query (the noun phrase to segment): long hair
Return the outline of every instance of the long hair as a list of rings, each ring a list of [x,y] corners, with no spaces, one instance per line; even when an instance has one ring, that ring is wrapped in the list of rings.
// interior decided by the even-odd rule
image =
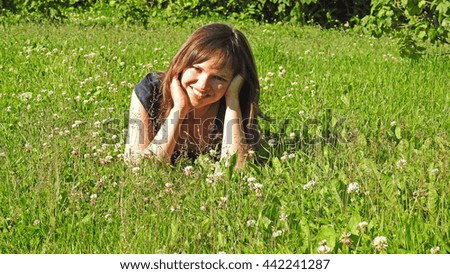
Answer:
[[[233,71],[233,76],[240,74],[245,79],[239,94],[239,99],[246,141],[251,147],[255,146],[259,143],[258,116],[260,112],[258,105],[260,87],[256,67],[251,49],[247,40],[243,33],[236,29],[226,24],[218,23],[212,23],[204,26],[196,30],[185,42],[173,58],[165,75],[161,86],[163,94],[161,109],[161,118],[167,117],[168,113],[173,106],[170,89],[171,80],[181,74],[184,69],[196,64],[204,62],[208,60],[212,57],[218,57],[218,62],[217,67],[230,67]],[[220,102],[224,106],[225,102],[224,97]]]

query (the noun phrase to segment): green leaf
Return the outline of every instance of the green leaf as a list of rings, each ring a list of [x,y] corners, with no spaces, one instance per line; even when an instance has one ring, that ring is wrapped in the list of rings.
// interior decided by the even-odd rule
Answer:
[[[218,232],[218,243],[219,247],[223,247],[226,246],[226,237],[220,232]]]
[[[328,225],[326,226],[322,226],[318,233],[316,237],[317,242],[317,246],[319,246],[319,244],[321,241],[326,240],[326,245],[330,247],[332,251],[335,246],[336,242],[336,233],[333,227]]]
[[[395,129],[395,135],[398,140],[401,140],[402,138],[401,131],[401,127],[397,126]]]
[[[272,222],[270,219],[264,216],[265,217],[262,217],[261,221],[265,229],[268,229],[269,226]]]

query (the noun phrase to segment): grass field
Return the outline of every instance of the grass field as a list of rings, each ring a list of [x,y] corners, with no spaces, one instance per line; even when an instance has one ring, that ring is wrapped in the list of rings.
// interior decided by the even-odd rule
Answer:
[[[433,54],[414,61],[397,58],[393,39],[376,39],[349,31],[329,31],[290,25],[258,25],[251,23],[233,23],[247,35],[253,48],[262,85],[260,104],[262,111],[274,120],[260,122],[266,144],[260,152],[267,160],[260,164],[251,164],[239,173],[212,161],[206,154],[193,163],[184,159],[174,167],[158,165],[149,161],[138,167],[126,166],[121,158],[129,99],[133,88],[148,71],[165,69],[176,51],[192,31],[207,21],[192,21],[180,26],[168,26],[158,22],[151,23],[147,29],[127,26],[39,25],[22,23],[0,26],[0,253],[394,253],[450,253],[450,104],[450,55],[438,55],[450,51],[449,47],[429,49]],[[192,166],[191,172],[185,172],[186,166]]]

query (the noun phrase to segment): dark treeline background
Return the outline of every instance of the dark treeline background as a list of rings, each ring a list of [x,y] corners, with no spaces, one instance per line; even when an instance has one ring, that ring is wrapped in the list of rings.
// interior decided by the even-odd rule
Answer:
[[[58,0],[0,0],[0,22],[6,22],[5,18],[20,18],[17,20],[38,21],[63,21],[73,14],[79,14],[94,13],[98,15],[114,17],[125,23],[147,25],[151,18],[166,20],[170,24],[176,24],[181,23],[189,18],[203,16],[249,20],[267,23],[282,23],[293,22],[304,25],[318,25],[325,28],[357,28],[368,32],[377,37],[388,34],[397,38],[399,42],[399,51],[401,56],[418,57],[425,49],[423,42],[429,42],[439,44],[450,44],[449,36],[450,30],[450,0],[211,0],[207,1],[203,0]]]

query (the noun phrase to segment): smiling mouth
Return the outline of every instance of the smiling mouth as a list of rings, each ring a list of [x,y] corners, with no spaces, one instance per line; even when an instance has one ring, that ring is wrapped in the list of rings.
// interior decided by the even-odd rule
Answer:
[[[192,89],[194,95],[196,95],[198,97],[203,98],[207,96],[209,95],[207,93],[203,93],[198,91],[194,89]]]

